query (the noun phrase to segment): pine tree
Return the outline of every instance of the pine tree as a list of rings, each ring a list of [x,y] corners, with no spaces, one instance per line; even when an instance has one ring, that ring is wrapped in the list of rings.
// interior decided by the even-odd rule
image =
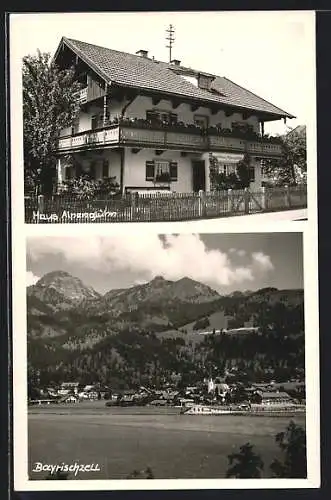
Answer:
[[[270,467],[275,477],[284,478],[303,478],[307,477],[306,452],[306,437],[304,429],[291,421],[285,432],[278,433],[276,436],[276,442],[282,451],[284,456],[283,461],[276,459],[273,461]]]
[[[228,455],[229,465],[226,475],[227,478],[260,478],[262,472],[264,468],[264,464],[260,456],[253,451],[253,446],[249,442],[240,447],[240,452]]]

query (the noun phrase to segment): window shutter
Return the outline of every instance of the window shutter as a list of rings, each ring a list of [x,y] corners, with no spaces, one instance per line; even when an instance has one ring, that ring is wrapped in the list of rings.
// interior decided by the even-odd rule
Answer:
[[[178,177],[178,166],[177,162],[170,162],[170,176],[172,181],[177,181]]]
[[[250,182],[254,182],[255,180],[255,168],[253,167],[248,167],[248,171],[249,177]]]
[[[96,166],[95,162],[92,162],[90,166],[90,178],[94,180],[96,179]]]
[[[158,113],[156,113],[156,112],[152,110],[148,110],[147,112],[146,110],[146,119],[151,121],[155,121],[158,117]]]
[[[146,161],[146,181],[152,181],[154,180],[154,176],[155,168],[154,161]]]
[[[109,173],[109,164],[107,159],[105,159],[104,161],[103,159],[102,170],[102,177],[104,178],[108,177]]]
[[[91,118],[91,128],[92,130],[97,128],[98,122],[98,117],[97,115],[93,115]]]
[[[177,122],[177,120],[178,118],[176,113],[170,113],[170,123],[172,124],[176,124]]]

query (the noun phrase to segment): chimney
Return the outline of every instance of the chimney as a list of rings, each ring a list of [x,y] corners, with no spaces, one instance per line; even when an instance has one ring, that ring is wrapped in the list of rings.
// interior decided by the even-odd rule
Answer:
[[[181,61],[176,59],[172,59],[174,60],[171,60],[171,64],[173,64],[177,66],[180,66]]]
[[[148,51],[144,50],[139,50],[136,52],[136,56],[137,55],[141,57],[148,58]]]

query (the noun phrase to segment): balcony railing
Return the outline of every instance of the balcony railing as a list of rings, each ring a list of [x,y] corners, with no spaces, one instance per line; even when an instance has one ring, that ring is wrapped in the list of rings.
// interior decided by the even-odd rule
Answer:
[[[59,139],[58,151],[64,151],[79,150],[90,149],[96,147],[101,147],[107,145],[119,145],[119,125],[111,128],[107,128],[100,130],[91,130],[84,132],[82,132],[72,136],[67,136]]]
[[[213,128],[205,130],[193,125],[162,125],[152,124],[144,120],[136,120],[132,121],[124,119],[110,125],[92,130],[81,132],[73,136],[67,136],[59,139],[58,151],[78,150],[104,146],[153,147],[157,149],[178,149],[192,151],[226,151],[243,152],[270,157],[276,157],[282,155],[282,147],[279,139],[268,138],[264,139],[253,133],[245,135],[234,131]],[[242,137],[235,137],[236,133]]]
[[[78,100],[79,104],[85,104],[87,101],[88,92],[88,88],[86,87],[78,91],[75,95],[76,99]]]

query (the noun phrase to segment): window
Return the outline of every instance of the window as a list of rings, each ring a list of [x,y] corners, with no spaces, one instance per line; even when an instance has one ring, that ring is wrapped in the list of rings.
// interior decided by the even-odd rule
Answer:
[[[169,161],[162,161],[157,160],[156,162],[155,160],[155,172],[156,176],[158,176],[164,174],[170,174],[170,166]]]
[[[209,120],[208,116],[204,115],[195,115],[194,118],[194,124],[199,127],[204,128],[208,128]]]
[[[147,111],[146,112],[146,119],[150,121],[151,122],[155,122],[168,124],[172,125],[176,123],[177,123],[178,117],[176,113],[172,113],[167,111],[155,110],[149,110]]]
[[[218,168],[219,173],[221,173],[227,176],[231,174],[236,173],[236,164],[223,164],[219,165],[219,170]]]
[[[252,125],[246,122],[242,121],[238,121],[236,122],[232,122],[232,130],[235,131],[244,132],[242,133],[253,132],[254,130],[254,129]]]
[[[156,120],[158,120],[158,114],[153,110],[148,110],[146,113],[146,118],[147,120],[152,122]]]
[[[212,82],[214,79],[214,77],[207,76],[203,75],[199,75],[198,80],[198,85],[200,88],[209,90],[211,87]]]
[[[157,160],[153,161],[146,161],[146,181],[163,182],[178,181],[178,166],[177,162],[174,162],[166,160]]]
[[[178,120],[178,117],[176,113],[170,113],[170,124],[176,124]]]

